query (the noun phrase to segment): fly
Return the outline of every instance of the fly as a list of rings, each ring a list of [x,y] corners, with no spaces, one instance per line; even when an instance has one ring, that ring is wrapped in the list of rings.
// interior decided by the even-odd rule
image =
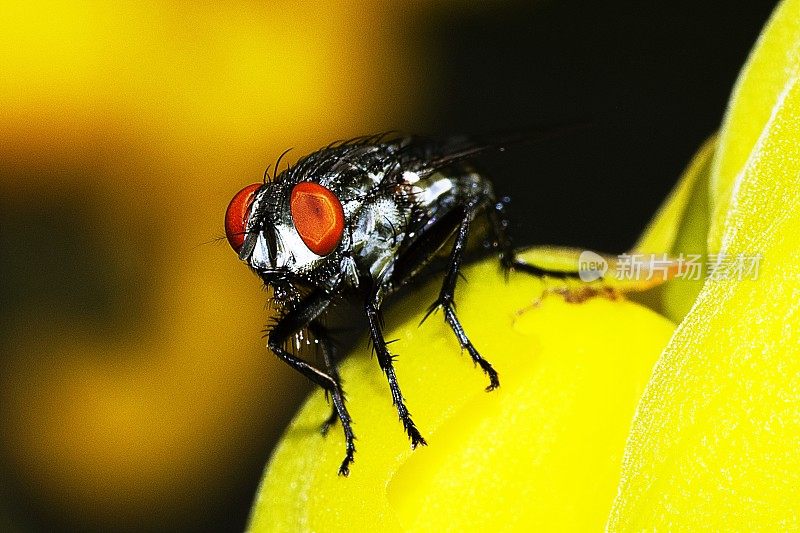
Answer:
[[[332,398],[332,413],[322,426],[323,434],[339,419],[345,436],[345,455],[338,472],[346,477],[355,454],[354,437],[329,334],[321,320],[333,300],[341,296],[356,296],[363,308],[377,360],[388,381],[393,402],[413,448],[426,443],[406,407],[393,366],[393,358],[383,334],[381,307],[387,297],[416,278],[446,244],[453,241],[439,294],[424,318],[439,308],[461,346],[488,378],[487,392],[500,386],[498,373],[473,345],[459,320],[453,304],[456,284],[475,217],[486,217],[492,244],[504,269],[563,278],[565,273],[546,271],[518,259],[508,236],[505,203],[497,199],[491,183],[468,163],[469,158],[489,148],[502,149],[502,144],[453,139],[436,142],[408,136],[385,141],[382,135],[333,144],[304,157],[269,181],[244,187],[230,202],[225,217],[226,236],[234,251],[273,289],[280,315],[267,331],[268,347],[287,364],[324,389]],[[325,368],[317,368],[286,349],[287,342],[307,329],[320,345]]]

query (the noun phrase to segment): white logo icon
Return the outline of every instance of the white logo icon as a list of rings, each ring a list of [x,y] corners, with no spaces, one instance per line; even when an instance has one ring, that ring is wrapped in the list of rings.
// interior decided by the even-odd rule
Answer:
[[[608,263],[605,258],[594,252],[590,251],[582,251],[578,260],[578,270],[579,278],[584,282],[588,282],[595,281],[602,278],[608,270]]]

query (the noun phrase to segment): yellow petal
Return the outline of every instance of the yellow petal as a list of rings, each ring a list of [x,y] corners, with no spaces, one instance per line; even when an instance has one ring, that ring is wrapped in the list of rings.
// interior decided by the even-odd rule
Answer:
[[[718,209],[711,221],[719,235],[710,239],[727,258],[759,256],[757,279],[741,278],[732,270],[727,278],[707,280],[695,305],[678,329],[656,368],[635,418],[626,452],[620,491],[610,517],[609,530],[783,530],[800,528],[800,370],[800,318],[797,301],[800,294],[800,72],[800,0],[789,0],[780,5],[767,27],[734,93],[714,182]]]
[[[700,214],[704,219],[708,216],[702,205],[693,206],[696,197],[704,187],[708,187],[708,177],[710,164],[715,152],[717,142],[716,136],[712,136],[699,149],[683,173],[677,184],[670,193],[643,232],[637,243],[633,246],[632,251],[642,253],[653,253],[664,252],[672,254],[681,250],[680,243],[682,232],[693,231],[697,229],[687,220],[687,216],[695,217]],[[705,231],[702,238],[705,240]]]
[[[758,40],[734,88],[720,135],[720,149],[715,161],[711,183],[712,216],[707,248],[713,253],[719,250],[736,177],[752,154],[754,147],[775,110],[775,99],[798,74],[800,67],[800,53],[797,48],[800,41],[800,4],[795,0],[786,0],[779,5]]]
[[[254,508],[251,525],[253,531],[309,530],[316,531],[357,531],[380,527],[382,531],[487,530],[501,523],[506,530],[598,530],[603,525],[615,493],[622,451],[633,411],[656,358],[673,331],[673,323],[634,303],[597,298],[581,304],[569,304],[557,296],[546,297],[538,307],[517,315],[542,293],[542,282],[529,276],[512,273],[507,283],[494,259],[463,269],[469,283],[461,283],[457,295],[459,317],[478,348],[498,369],[502,386],[491,394],[483,391],[487,379],[471,363],[437,313],[418,328],[421,313],[438,293],[438,280],[407,296],[387,317],[387,339],[400,339],[389,347],[400,355],[395,368],[410,410],[430,445],[411,451],[391,402],[386,380],[364,345],[340,367],[357,436],[357,454],[348,479],[335,475],[343,454],[343,438],[338,424],[325,439],[317,431],[330,409],[320,392],[313,394],[287,431],[268,468]]]
[[[684,265],[693,259],[703,261],[707,254],[706,243],[710,218],[709,195],[709,185],[711,168],[717,142],[716,137],[712,137],[703,144],[689,164],[675,187],[647,227],[633,249],[633,253],[660,255],[666,253]],[[636,299],[676,322],[680,322],[692,306],[702,288],[703,276],[686,275],[659,286]]]

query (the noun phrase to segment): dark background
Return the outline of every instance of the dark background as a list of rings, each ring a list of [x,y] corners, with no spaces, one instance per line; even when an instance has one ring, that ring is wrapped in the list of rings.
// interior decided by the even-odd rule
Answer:
[[[211,374],[209,383],[224,382],[219,399],[248,389],[204,431],[191,413],[148,425],[183,431],[172,420],[185,421],[194,446],[175,450],[164,435],[157,436],[150,455],[134,455],[129,469],[120,472],[117,460],[105,465],[83,455],[103,445],[78,433],[82,414],[70,415],[57,431],[22,392],[37,390],[36,401],[60,397],[51,391],[69,378],[41,378],[43,372],[83,364],[82,356],[61,356],[37,349],[36,339],[48,339],[63,329],[68,340],[90,329],[94,337],[120,344],[113,357],[122,366],[148,360],[148,356],[124,346],[140,346],[144,333],[154,328],[158,338],[169,335],[170,327],[151,326],[156,310],[164,306],[157,280],[168,276],[178,253],[168,233],[198,219],[201,227],[191,238],[192,249],[218,234],[226,201],[239,187],[260,178],[260,171],[288,146],[297,145],[299,154],[330,140],[390,129],[440,136],[525,131],[546,125],[588,122],[592,127],[571,134],[480,158],[501,195],[510,195],[514,235],[518,244],[551,243],[619,253],[631,245],[701,142],[719,127],[733,82],[775,2],[494,2],[479,6],[448,2],[415,5],[358,3],[359,22],[374,40],[378,64],[393,65],[375,73],[369,97],[361,97],[356,86],[338,98],[359,102],[348,111],[358,118],[340,125],[326,120],[327,109],[302,119],[293,127],[260,136],[257,123],[271,114],[230,117],[229,138],[253,137],[225,152],[230,161],[242,161],[235,177],[224,169],[166,163],[145,149],[163,143],[158,136],[132,137],[128,153],[120,150],[122,133],[138,119],[112,127],[115,136],[93,135],[91,121],[78,133],[45,128],[38,142],[27,129],[27,110],[18,111],[19,123],[2,122],[7,142],[0,159],[0,340],[5,408],[0,408],[2,435],[0,529],[27,531],[58,530],[133,530],[242,531],[268,453],[309,387],[298,377],[266,361],[258,333],[266,318],[259,312],[264,296],[236,263],[224,244],[199,249],[232,265],[221,280],[203,279],[218,286],[219,300],[198,304],[204,293],[187,298],[186,305],[203,305],[222,317],[252,293],[243,314],[253,321],[230,326],[231,344],[253,356],[238,378],[224,375],[245,365],[234,358]],[[130,186],[134,176],[154,176],[152,183],[179,183],[182,191],[207,191],[199,202],[176,202],[168,193],[150,195],[119,220],[103,213],[110,197]],[[344,81],[354,70],[369,82],[360,53],[371,46],[369,39],[327,59]],[[217,155],[196,158],[207,163],[220,153],[213,134],[189,124],[177,145]],[[57,185],[60,173],[90,177],[91,185]],[[123,430],[112,429],[110,449],[129,439]],[[177,382],[191,362],[174,374],[157,373],[166,382]],[[147,379],[127,387],[136,392],[153,386]],[[256,24],[269,11],[248,12]],[[177,402],[171,391],[153,401]],[[186,98],[204,98],[202,84]],[[61,143],[73,147],[67,158],[58,147]],[[199,32],[195,42],[203,43],[202,28],[180,30]],[[334,19],[330,32],[345,31]],[[302,46],[302,41],[290,41],[283,47]],[[282,72],[269,73],[280,85]],[[202,119],[214,128],[215,115]],[[53,456],[56,467],[40,459]],[[60,107],[53,116],[72,113]],[[248,423],[230,425],[237,416]],[[204,261],[195,251],[190,261]]]
[[[511,196],[519,243],[556,243],[617,252],[629,247],[701,142],[718,128],[735,78],[774,2],[734,2],[723,5],[705,2],[519,2],[489,11],[458,13],[442,9],[420,23],[422,57],[431,58],[431,84],[422,88],[429,99],[422,127],[438,133],[524,129],[541,124],[590,122],[590,130],[486,159],[500,190]]]

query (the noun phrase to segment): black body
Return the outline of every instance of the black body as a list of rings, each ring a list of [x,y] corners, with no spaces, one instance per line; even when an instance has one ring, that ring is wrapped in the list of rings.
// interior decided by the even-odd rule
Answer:
[[[379,365],[387,377],[394,405],[413,447],[426,444],[406,408],[393,367],[393,359],[382,332],[381,306],[385,298],[415,278],[446,243],[452,242],[441,290],[425,317],[439,307],[460,344],[488,377],[487,391],[499,386],[498,374],[471,343],[459,321],[452,301],[472,222],[478,216],[486,217],[491,229],[491,246],[497,251],[502,267],[540,274],[544,272],[517,259],[508,236],[503,202],[497,200],[490,183],[466,162],[469,157],[488,148],[503,149],[499,144],[489,145],[458,139],[436,142],[407,137],[386,141],[377,136],[332,145],[307,156],[259,188],[246,216],[244,242],[238,254],[273,289],[281,314],[268,331],[268,346],[278,357],[330,393],[334,411],[322,426],[325,433],[337,419],[341,421],[346,440],[346,453],[338,473],[346,476],[354,456],[354,437],[334,359],[333,346],[321,320],[333,299],[344,295],[355,296],[361,303]],[[307,182],[319,184],[334,194],[343,207],[344,219],[342,237],[334,250],[323,256],[312,252],[298,235],[289,199],[295,185]],[[306,327],[320,345],[326,369],[317,369],[286,349],[287,342]]]

